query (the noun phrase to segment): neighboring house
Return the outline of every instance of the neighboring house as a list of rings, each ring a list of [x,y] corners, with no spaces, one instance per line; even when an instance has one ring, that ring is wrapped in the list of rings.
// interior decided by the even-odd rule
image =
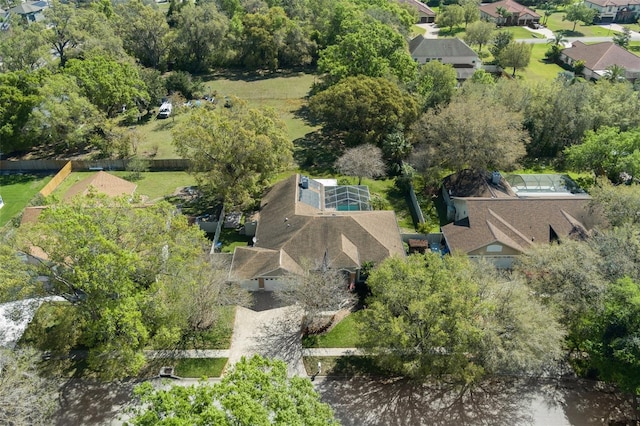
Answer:
[[[595,21],[602,23],[634,23],[640,16],[640,0],[585,0],[584,4],[590,8],[597,10],[598,14]]]
[[[404,256],[405,254],[394,211],[370,211],[368,187],[364,186],[338,186],[334,184],[326,184],[298,175],[294,175],[274,185],[262,199],[253,246],[235,248],[230,271],[230,280],[239,281],[244,288],[251,290],[275,290],[282,286],[285,278],[293,274],[302,274],[306,264],[319,265],[323,264],[347,273],[351,282],[358,280],[358,273],[364,262],[378,263],[391,256]]]
[[[486,260],[501,268],[510,268],[516,257],[524,253],[536,244],[548,244],[566,237],[585,238],[593,225],[594,219],[587,209],[591,198],[579,189],[568,177],[560,175],[512,175],[505,178],[497,177],[478,185],[480,196],[449,196],[449,208],[453,210],[453,222],[446,225],[441,228],[447,247],[452,252],[464,253],[472,258]],[[451,188],[452,193],[463,193],[465,189],[459,190]],[[488,192],[481,189],[485,185],[490,188]]]
[[[410,6],[416,9],[418,16],[418,23],[431,23],[435,22],[436,15],[434,11],[421,1],[415,0],[398,0],[399,3],[405,4]]]
[[[28,1],[22,3],[19,5],[9,9],[9,13],[21,16],[24,21],[29,24],[36,22],[44,21],[44,15],[43,11],[48,7],[48,3],[45,1]]]
[[[541,17],[536,12],[512,0],[504,0],[493,3],[488,3],[480,5],[480,19],[493,22],[500,26],[526,26],[535,23],[539,23]],[[504,15],[500,12],[504,10]]]
[[[481,68],[482,64],[480,59],[475,51],[468,46],[465,42],[457,38],[428,39],[420,35],[410,41],[409,46],[410,54],[415,61],[420,64],[436,60],[444,64],[450,64],[455,68],[458,80],[465,80],[471,77],[476,70]]]
[[[623,67],[626,71],[626,78],[633,83],[640,75],[640,57],[624,49],[612,42],[604,42],[592,44],[586,44],[580,41],[574,41],[571,47],[561,50],[560,60],[565,63],[572,66],[578,61],[584,61],[584,67],[583,74],[585,78],[597,80],[606,75],[607,68],[613,65],[617,65]]]

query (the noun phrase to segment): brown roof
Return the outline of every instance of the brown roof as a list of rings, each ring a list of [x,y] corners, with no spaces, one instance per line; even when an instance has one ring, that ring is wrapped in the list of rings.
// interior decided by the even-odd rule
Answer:
[[[403,256],[404,252],[394,211],[352,211],[346,212],[321,210],[299,201],[298,175],[295,175],[273,186],[263,198],[254,247],[236,248],[230,274],[233,279],[249,279],[266,275],[280,275],[285,271],[301,273],[304,261],[316,262],[326,260],[333,268],[357,269],[365,261],[379,262],[390,256],[396,255]]]
[[[418,10],[418,12],[422,13],[428,16],[434,16],[435,18],[435,12],[422,2],[417,0],[399,0],[397,1],[401,3],[410,5],[414,7]]]
[[[482,197],[486,198],[509,197],[515,197],[516,195],[502,175],[498,185],[491,184],[491,180],[492,174],[487,171],[479,171],[466,169],[443,178],[443,185],[446,191],[453,197]]]
[[[573,196],[560,198],[466,198],[468,218],[443,226],[442,231],[449,247],[453,251],[468,253],[493,243],[499,242],[520,252],[524,252],[535,243],[548,243],[553,233],[561,238],[577,234],[581,236],[593,225],[592,219],[586,210],[591,198],[587,196]]]
[[[585,62],[585,67],[593,71],[598,70],[603,70],[612,65],[618,65],[623,67],[628,71],[633,71],[640,70],[640,58],[632,53],[624,49],[612,42],[604,42],[586,45],[580,41],[575,41],[570,48],[563,49],[561,53],[574,60],[581,60]]]
[[[540,15],[528,8],[512,0],[505,0],[492,3],[484,4],[480,6],[480,10],[485,13],[496,18],[501,16],[497,11],[498,8],[501,7],[507,10],[510,14],[515,14],[519,15],[528,14],[535,18],[540,18]]]
[[[98,192],[114,197],[122,195],[132,195],[136,189],[137,185],[103,171],[101,171],[73,185],[67,192],[64,197],[65,200],[68,200],[79,194],[87,194],[90,188],[94,188]]]
[[[640,5],[640,0],[586,0],[586,2],[597,5],[602,7],[613,6],[621,6],[636,5]]]

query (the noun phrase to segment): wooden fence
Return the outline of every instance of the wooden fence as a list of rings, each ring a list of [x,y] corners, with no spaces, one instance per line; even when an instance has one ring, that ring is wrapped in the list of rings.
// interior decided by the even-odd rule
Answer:
[[[68,160],[22,160],[18,161],[0,160],[0,172],[48,172],[61,170],[67,163],[71,163],[71,171],[78,171],[102,170],[111,171],[119,171],[126,170],[127,163],[131,160],[97,160],[93,161],[81,160],[73,160],[69,162]],[[183,171],[188,169],[190,165],[190,161],[185,159],[153,159],[148,161],[151,171]]]
[[[66,178],[72,171],[72,165],[71,161],[68,161],[51,180],[45,186],[45,187],[40,190],[40,194],[45,197],[50,195]]]

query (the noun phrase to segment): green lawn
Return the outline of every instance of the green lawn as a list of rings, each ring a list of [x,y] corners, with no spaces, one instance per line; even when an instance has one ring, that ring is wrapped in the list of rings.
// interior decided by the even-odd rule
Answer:
[[[233,332],[236,310],[236,306],[226,306],[220,308],[219,318],[211,328],[206,330],[196,332],[192,332],[184,336],[181,343],[177,347],[171,348],[150,348],[154,349],[229,349],[231,344],[231,340]]]
[[[303,337],[303,347],[308,348],[350,348],[357,347],[359,336],[357,322],[362,315],[362,311],[357,311],[350,314],[341,321],[329,332],[317,335],[308,335]]]
[[[518,71],[516,74],[524,79],[533,81],[554,80],[563,69],[563,68],[554,63],[549,63],[545,62],[545,52],[549,49],[549,45],[545,44],[533,44],[531,59],[528,67],[522,71]],[[511,72],[511,70],[507,70],[506,71]]]
[[[146,197],[150,200],[158,200],[171,195],[180,187],[196,185],[194,177],[186,172],[143,172],[140,179],[133,182],[138,185],[135,193]],[[56,189],[52,195],[58,199],[62,199],[68,190],[76,183],[88,177],[93,175],[98,172],[72,172]],[[126,171],[109,172],[119,177],[124,178],[130,173]]]
[[[175,374],[180,377],[189,378],[216,377],[220,377],[228,360],[227,358],[194,358],[188,359],[167,360],[169,365],[175,366]]]
[[[4,207],[0,209],[0,227],[4,226],[10,219],[19,213],[27,206],[29,202],[48,182],[52,176],[24,175],[12,174],[14,175],[0,176],[0,195],[4,202]]]
[[[558,11],[550,15],[547,22],[547,28],[555,32],[558,31],[562,31],[566,37],[600,37],[613,36],[616,32],[609,29],[601,27],[598,25],[582,25],[582,23],[578,22],[574,31],[572,31],[574,23],[572,22],[561,20],[565,14],[563,11]]]
[[[233,229],[227,229],[223,228],[221,231],[221,234],[218,241],[222,244],[221,253],[234,253],[235,247],[242,246],[247,246],[252,237],[241,235],[237,230]]]
[[[303,357],[303,361],[307,374],[311,376],[318,374],[318,363],[321,362],[321,370],[320,375],[352,377],[357,376],[386,376],[386,374],[378,368],[370,357],[358,356],[343,356],[341,357]]]

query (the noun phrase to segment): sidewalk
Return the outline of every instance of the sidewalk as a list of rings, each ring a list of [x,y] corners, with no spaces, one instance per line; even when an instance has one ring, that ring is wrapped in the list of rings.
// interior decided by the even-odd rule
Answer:
[[[302,356],[311,357],[328,357],[351,356],[363,356],[366,354],[363,350],[355,348],[306,348],[302,350]]]

